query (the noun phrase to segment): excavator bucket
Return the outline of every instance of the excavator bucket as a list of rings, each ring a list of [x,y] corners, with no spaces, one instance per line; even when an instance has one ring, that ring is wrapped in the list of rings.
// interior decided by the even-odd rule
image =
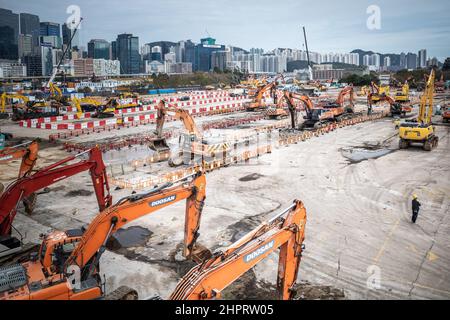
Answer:
[[[159,138],[161,139],[157,139],[150,142],[148,146],[149,146],[149,148],[159,154],[166,153],[170,151],[170,149],[167,143],[165,138]]]

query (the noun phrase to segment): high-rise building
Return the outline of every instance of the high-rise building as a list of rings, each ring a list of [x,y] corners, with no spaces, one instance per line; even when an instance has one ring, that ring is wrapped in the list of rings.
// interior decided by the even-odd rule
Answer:
[[[44,44],[40,46],[41,50],[41,60],[42,66],[41,64],[42,75],[45,76],[49,76],[52,74],[54,62],[53,61],[52,49],[51,45],[48,45]]]
[[[381,64],[381,58],[379,54],[373,53],[375,54],[372,54],[370,58],[371,62],[370,66],[371,65],[375,67],[375,68],[379,68]]]
[[[417,55],[413,53],[409,52],[406,56],[407,69],[416,69],[417,67]]]
[[[363,58],[363,65],[365,66],[369,66],[371,65],[370,56],[371,55],[364,55]]]
[[[383,64],[384,67],[390,67],[391,65],[391,60],[389,56],[385,56],[387,57],[384,57]]]
[[[403,51],[400,55],[400,68],[407,68],[407,64],[406,55]]]
[[[423,68],[425,68],[427,65],[427,53],[426,49],[420,49],[418,53],[418,67]]]
[[[42,59],[40,55],[31,55],[29,56],[25,56],[21,58],[21,62],[25,64],[26,66],[26,70],[27,76],[31,77],[34,76],[42,76]]]
[[[222,71],[226,69],[227,69],[228,62],[232,61],[231,60],[231,52],[228,48],[227,50],[217,51],[212,52],[211,59],[211,67],[213,70],[217,68],[218,69]]]
[[[25,56],[29,56],[33,54],[33,39],[31,35],[27,34],[20,34],[18,40],[18,49],[19,57],[21,58]]]
[[[152,48],[151,46],[150,60],[153,61],[157,61],[162,62],[163,60],[162,48],[159,46],[153,46]]]
[[[54,36],[61,37],[61,33],[60,24],[51,22],[40,22],[40,36]]]
[[[139,42],[139,38],[130,34],[121,34],[117,36],[116,45],[116,49],[117,57],[120,62],[122,74],[138,74],[140,71],[140,65]]]
[[[24,35],[28,35],[32,37],[32,54],[39,55],[40,51],[39,44],[40,46],[40,23],[39,16],[31,14],[25,13],[20,13],[20,34]]]
[[[112,41],[111,44],[111,53],[110,55],[112,60],[117,60],[117,43],[116,41]]]
[[[200,40],[200,44],[196,45],[195,50],[195,57],[193,67],[194,71],[204,71],[208,72],[208,71],[212,70],[211,60],[212,52],[217,51],[221,51],[225,50],[225,46],[216,44],[216,39],[209,37],[208,38],[204,38]]]
[[[62,48],[62,44],[61,37],[55,36],[41,36],[40,39],[41,45],[52,46],[50,47],[55,48],[59,49]]]
[[[2,9],[0,7],[0,59],[18,60],[18,47],[19,25],[19,15],[14,13],[10,10]]]
[[[110,55],[110,46],[109,42],[103,39],[93,39],[89,41],[88,46],[88,58],[109,60],[111,58]]]

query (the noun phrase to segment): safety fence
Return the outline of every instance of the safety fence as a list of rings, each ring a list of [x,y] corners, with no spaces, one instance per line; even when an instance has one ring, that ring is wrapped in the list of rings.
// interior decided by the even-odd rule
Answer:
[[[156,119],[156,114],[150,114],[135,117],[113,118],[101,120],[101,125],[86,124],[53,134],[49,134],[49,140],[53,142],[62,139],[66,139],[87,134],[93,134],[117,129],[135,127],[151,123],[155,123]],[[243,104],[237,104],[228,108],[213,107],[202,109],[198,112],[192,113],[192,117],[200,117],[239,112],[244,110]],[[175,120],[167,116],[166,121]]]
[[[121,188],[134,189],[142,189],[152,187],[159,184],[180,179],[193,173],[199,170],[203,170],[208,172],[230,165],[238,163],[247,163],[251,158],[256,158],[264,154],[272,152],[273,145],[269,144],[261,146],[257,146],[251,149],[250,146],[245,150],[233,155],[229,155],[225,153],[220,153],[220,158],[207,161],[201,158],[201,163],[192,163],[189,167],[176,170],[159,175],[146,178],[133,178],[129,179],[125,178],[110,177],[111,183]],[[350,126],[364,122],[380,119],[388,115],[385,112],[368,115],[361,115],[350,119],[346,119],[336,123],[331,123],[319,129],[288,134],[287,136],[280,135],[278,141],[278,146],[285,146],[291,144],[295,144],[333,131],[339,128]],[[237,149],[235,141],[234,147],[229,149]],[[231,141],[230,145],[234,145]]]

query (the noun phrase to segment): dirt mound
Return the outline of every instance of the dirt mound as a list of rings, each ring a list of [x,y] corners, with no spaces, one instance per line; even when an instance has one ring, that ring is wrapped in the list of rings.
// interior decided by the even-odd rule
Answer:
[[[263,300],[278,300],[278,293],[274,284],[263,281],[257,281],[254,271],[251,269],[231,285],[222,292],[222,298],[227,299]],[[307,282],[301,282],[296,285],[294,289],[296,293],[293,300],[341,300],[345,299],[345,294],[343,290],[331,286],[319,285],[314,285]]]

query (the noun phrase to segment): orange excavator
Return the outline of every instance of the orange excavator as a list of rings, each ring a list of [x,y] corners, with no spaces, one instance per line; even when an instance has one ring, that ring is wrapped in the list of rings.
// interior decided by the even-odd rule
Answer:
[[[29,214],[32,212],[36,201],[36,192],[57,182],[79,173],[89,170],[91,175],[99,208],[103,210],[111,204],[112,198],[109,192],[109,187],[104,163],[102,159],[101,152],[97,147],[77,155],[68,157],[51,165],[41,169],[33,174],[27,174],[21,177],[9,185],[0,196],[0,257],[5,257],[22,252],[22,242],[11,236],[13,226],[13,222],[17,212],[18,204],[23,200],[25,207],[25,211]],[[75,163],[68,164],[68,163],[89,152],[89,158]]]
[[[25,300],[81,300],[105,298],[110,299],[134,299],[138,297],[136,291],[127,287],[122,287],[108,295],[105,295],[104,284],[100,275],[100,259],[106,248],[108,239],[123,226],[137,219],[182,200],[186,199],[184,249],[183,253],[185,257],[194,259],[198,255],[195,243],[197,239],[201,215],[205,199],[206,178],[202,172],[198,172],[181,180],[163,184],[143,194],[135,194],[122,198],[115,204],[100,212],[86,228],[65,231],[54,231],[44,236],[38,254],[31,255],[29,260],[19,264],[0,269],[0,299]]]
[[[187,110],[170,105],[163,100],[158,103],[157,114],[156,128],[155,133],[157,138],[149,144],[150,149],[154,150],[159,156],[170,153],[170,148],[167,143],[165,138],[163,136],[163,127],[165,122],[166,114],[174,117],[182,122],[187,132],[182,137],[184,142],[183,146],[188,144],[187,148],[191,149],[193,144],[202,143],[202,135],[196,125],[194,120]],[[172,166],[176,166],[180,165],[179,161],[173,156],[169,158],[169,164]]]
[[[222,290],[224,289],[265,258],[271,253],[279,250],[278,276],[277,283],[279,298],[285,300],[291,299],[295,294],[294,286],[296,281],[303,248],[303,243],[305,235],[306,211],[301,201],[295,200],[293,204],[266,222],[262,224],[223,251],[215,252],[212,257],[193,268],[187,273],[177,285],[170,298],[174,300],[195,300],[216,299],[220,298]]]
[[[18,177],[19,179],[31,173],[33,169],[38,156],[39,145],[37,141],[29,141],[12,147],[8,147],[0,151],[0,164],[8,163],[8,162],[22,158]],[[4,190],[0,185],[0,193]]]
[[[304,104],[306,113],[304,125],[302,125],[302,129],[309,128],[317,128],[330,121],[338,121],[347,114],[354,113],[353,107],[354,105],[354,94],[353,87],[349,86],[340,91],[339,95],[335,101],[328,101],[314,105],[310,98],[308,96],[288,91],[284,91],[283,96],[278,102],[276,110],[271,110],[267,113],[270,118],[278,118],[283,116],[287,116],[286,111],[281,106],[282,101],[286,101],[291,118],[292,129],[296,129],[297,118],[296,113],[295,100],[302,102]],[[347,95],[350,104],[346,106],[344,105]]]
[[[267,108],[268,106],[263,100],[263,98],[266,93],[266,92],[270,92],[270,96],[271,96],[275,105],[277,104],[276,97],[276,90],[278,82],[278,81],[281,77],[284,81],[284,76],[280,75],[277,77],[271,82],[259,87],[256,93],[252,99],[252,101],[245,104],[247,112],[248,111],[256,111]]]
[[[209,145],[196,125],[194,120],[187,110],[168,104],[163,100],[161,100],[158,105],[156,127],[155,133],[157,137],[149,144],[149,148],[155,151],[160,158],[166,158],[161,156],[170,152],[170,149],[163,135],[163,128],[166,115],[172,116],[176,119],[181,120],[187,133],[182,134],[180,137],[178,153],[171,152],[168,162],[170,166],[175,167],[184,164],[188,164],[194,159],[196,155],[204,159],[211,156],[211,149],[213,149],[217,152],[225,152],[229,150],[229,147],[227,143],[217,143],[213,145]]]

